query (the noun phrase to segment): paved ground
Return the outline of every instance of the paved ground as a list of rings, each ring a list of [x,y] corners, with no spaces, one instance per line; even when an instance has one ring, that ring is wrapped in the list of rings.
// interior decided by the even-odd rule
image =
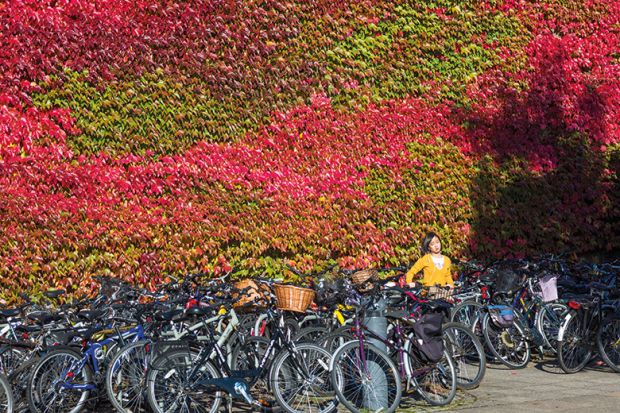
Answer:
[[[489,365],[483,382],[478,389],[459,393],[454,403],[443,408],[430,408],[422,402],[410,401],[402,406],[401,412],[419,412],[448,411],[489,413],[504,412],[526,412],[530,413],[557,412],[567,413],[576,412],[583,413],[620,412],[620,374],[614,373],[607,367],[590,366],[582,372],[572,375],[565,375],[553,361],[530,363],[527,368],[520,370],[511,370],[495,365]]]
[[[531,362],[526,369],[511,370],[499,365],[488,364],[484,381],[478,389],[458,393],[454,402],[446,407],[430,407],[423,401],[410,397],[404,397],[399,412],[403,413],[460,412],[479,413],[516,412],[539,413],[557,412],[568,413],[593,413],[620,412],[620,374],[614,373],[605,366],[598,367],[593,364],[581,372],[573,375],[567,375],[562,372],[554,361]],[[113,407],[104,401],[88,413],[114,412]],[[246,406],[236,404],[233,412],[238,413],[245,413],[250,411]],[[339,413],[348,411],[342,408]]]

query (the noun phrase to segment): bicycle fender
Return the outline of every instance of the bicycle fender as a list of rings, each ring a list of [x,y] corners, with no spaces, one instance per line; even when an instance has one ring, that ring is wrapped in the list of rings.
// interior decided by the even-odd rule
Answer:
[[[570,311],[565,317],[558,331],[558,341],[563,341],[563,337],[567,326],[572,317],[576,314],[574,311]]]

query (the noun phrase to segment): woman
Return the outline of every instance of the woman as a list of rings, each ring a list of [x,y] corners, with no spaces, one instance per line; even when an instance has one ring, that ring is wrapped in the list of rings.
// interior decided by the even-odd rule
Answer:
[[[406,284],[413,284],[414,278],[418,273],[423,272],[423,277],[419,282],[425,286],[432,286],[436,285],[454,287],[454,282],[452,278],[451,270],[452,264],[449,258],[441,254],[441,239],[433,232],[429,232],[424,239],[422,245],[421,250],[423,255],[406,274]]]

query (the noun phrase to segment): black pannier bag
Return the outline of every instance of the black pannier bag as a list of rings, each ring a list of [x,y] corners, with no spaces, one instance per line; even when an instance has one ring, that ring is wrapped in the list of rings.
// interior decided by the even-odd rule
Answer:
[[[338,302],[341,294],[345,291],[344,280],[340,279],[329,281],[320,283],[316,291],[316,295],[315,300],[317,305],[329,307],[333,304]]]
[[[495,293],[511,293],[516,291],[519,286],[520,282],[521,276],[511,269],[503,269],[499,270],[495,280],[494,289]]]
[[[442,331],[443,313],[428,313],[421,316],[416,322],[413,327],[415,333],[414,342],[416,346],[427,360],[428,361],[433,363],[438,361],[442,358],[444,348],[443,344]]]

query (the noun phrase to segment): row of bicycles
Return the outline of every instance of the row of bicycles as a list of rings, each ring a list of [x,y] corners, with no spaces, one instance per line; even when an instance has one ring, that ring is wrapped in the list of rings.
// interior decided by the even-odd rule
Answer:
[[[48,291],[36,303],[25,295],[20,306],[0,309],[0,412],[70,412],[112,410],[120,412],[213,412],[244,407],[255,411],[330,412],[345,408],[353,412],[396,411],[404,398],[432,405],[448,405],[460,390],[476,389],[484,379],[487,363],[502,363],[512,368],[522,368],[534,357],[556,357],[563,370],[570,374],[582,369],[597,355],[614,371],[620,371],[620,291],[616,286],[620,264],[576,265],[552,256],[529,260],[504,260],[484,265],[475,262],[461,263],[460,278],[453,289],[404,285],[405,267],[353,270],[330,267],[319,273],[303,274],[289,266],[300,278],[313,281],[311,288],[287,285],[258,277],[240,282],[230,282],[231,274],[218,278],[205,274],[193,274],[160,286],[157,291],[148,291],[110,277],[97,277],[100,288],[93,297],[72,300],[61,291]]]

